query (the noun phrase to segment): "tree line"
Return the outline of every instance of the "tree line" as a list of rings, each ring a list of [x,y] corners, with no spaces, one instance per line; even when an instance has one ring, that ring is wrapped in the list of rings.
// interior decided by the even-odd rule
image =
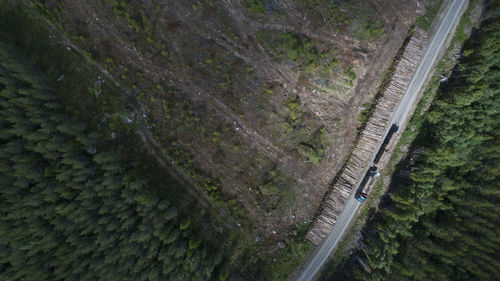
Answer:
[[[406,159],[401,163],[399,171],[394,174],[388,193],[381,202],[379,211],[373,216],[362,231],[363,235],[358,248],[328,280],[498,280],[500,273],[500,191],[498,187],[500,178],[500,3],[491,0],[486,6],[481,26],[465,44],[462,58],[447,83],[440,88],[437,97],[427,115],[425,122]]]
[[[46,30],[37,35],[39,22],[24,8],[10,7],[1,11],[0,44],[0,280],[224,280],[228,274],[227,260],[216,245],[205,236],[207,225],[199,225],[200,207],[190,203],[183,203],[185,197],[170,179],[166,178],[146,154],[132,128],[126,129],[112,123],[126,123],[104,112],[113,109],[110,104],[104,105],[85,101],[93,99],[94,92],[84,81],[79,85],[58,86],[59,80],[79,81],[89,79],[77,74],[85,72],[79,68],[55,80],[52,75],[63,69],[42,53],[56,53],[52,58],[64,55],[58,48],[42,49],[50,45],[42,42],[29,42],[34,38],[42,40],[50,37]]]

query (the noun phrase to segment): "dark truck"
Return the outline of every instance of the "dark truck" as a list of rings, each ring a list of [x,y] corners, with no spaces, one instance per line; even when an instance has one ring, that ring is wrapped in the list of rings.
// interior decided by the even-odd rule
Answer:
[[[379,174],[377,171],[377,167],[375,166],[371,166],[368,170],[363,179],[357,191],[356,198],[359,202],[365,202],[371,189],[373,184],[374,178],[379,176]]]
[[[361,202],[365,202],[371,189],[373,184],[374,178],[379,176],[379,173],[377,171],[377,166],[376,166],[385,152],[387,147],[393,136],[399,129],[398,125],[393,124],[389,130],[389,131],[383,142],[376,155],[373,162],[374,165],[369,168],[362,181],[359,187],[355,196],[357,200]]]

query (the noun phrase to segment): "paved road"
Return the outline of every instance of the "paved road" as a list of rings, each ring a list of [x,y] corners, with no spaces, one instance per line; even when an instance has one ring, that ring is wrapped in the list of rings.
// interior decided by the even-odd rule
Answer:
[[[392,124],[396,124],[401,127],[405,123],[421,89],[432,69],[440,52],[443,47],[447,37],[451,30],[454,24],[458,21],[460,13],[467,0],[453,0],[441,22],[439,27],[434,36],[431,40],[422,61],[418,67],[415,74],[396,111],[392,119]],[[355,192],[352,192],[351,196],[345,206],[341,216],[329,235],[317,250],[307,266],[302,272],[297,281],[308,281],[313,280],[336,246],[353,218],[361,203],[355,199]],[[388,133],[390,126],[388,126],[386,133]],[[376,157],[374,153],[372,160]],[[381,146],[382,142],[378,145]]]

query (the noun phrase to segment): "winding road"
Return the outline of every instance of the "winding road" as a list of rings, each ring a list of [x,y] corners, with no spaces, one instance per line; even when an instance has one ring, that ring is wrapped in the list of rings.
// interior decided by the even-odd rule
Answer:
[[[453,0],[446,10],[445,15],[441,20],[438,28],[430,42],[422,60],[419,65],[414,76],[411,81],[392,118],[391,125],[395,124],[400,127],[406,124],[406,121],[410,116],[411,109],[416,105],[418,95],[429,75],[430,75],[438,57],[445,45],[446,40],[453,27],[458,21],[467,0]],[[309,262],[296,280],[299,281],[308,281],[313,280],[333,251],[342,237],[360,206],[361,203],[355,199],[355,192],[352,193],[341,214],[338,221],[326,239],[315,252]],[[375,152],[380,148],[385,137],[384,135]],[[385,134],[386,136],[391,126],[387,126]],[[352,190],[357,190],[359,184]],[[374,153],[372,160],[376,157]]]

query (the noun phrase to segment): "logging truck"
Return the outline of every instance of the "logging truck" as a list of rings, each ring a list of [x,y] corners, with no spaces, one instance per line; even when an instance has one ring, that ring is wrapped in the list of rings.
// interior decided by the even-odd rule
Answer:
[[[365,202],[372,187],[374,179],[380,175],[377,171],[377,166],[382,156],[386,151],[386,149],[394,134],[398,131],[399,127],[394,123],[389,130],[389,131],[383,142],[376,155],[373,162],[373,166],[370,167],[364,177],[357,191],[356,195],[356,199],[361,202]]]
[[[365,202],[372,188],[375,177],[377,177],[380,175],[377,171],[377,167],[375,166],[371,166],[368,170],[363,179],[358,190],[356,195],[356,199],[360,202]]]

